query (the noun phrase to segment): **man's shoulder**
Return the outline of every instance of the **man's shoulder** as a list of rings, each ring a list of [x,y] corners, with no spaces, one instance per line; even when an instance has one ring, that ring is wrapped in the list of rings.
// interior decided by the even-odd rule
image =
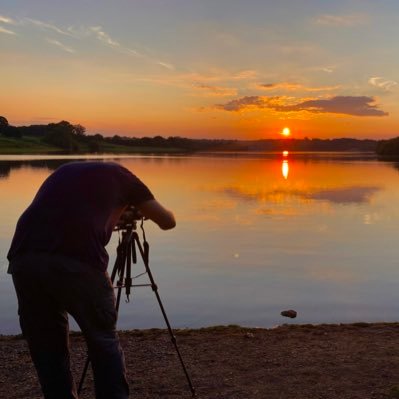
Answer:
[[[80,173],[88,172],[89,173],[117,173],[127,173],[131,174],[131,172],[127,169],[121,165],[115,162],[107,161],[104,162],[100,161],[79,161],[75,162],[70,162],[59,167],[55,172],[57,174]]]

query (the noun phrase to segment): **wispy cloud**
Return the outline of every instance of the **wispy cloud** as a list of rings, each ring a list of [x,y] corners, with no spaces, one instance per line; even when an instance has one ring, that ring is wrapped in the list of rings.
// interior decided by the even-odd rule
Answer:
[[[239,86],[242,84],[246,86],[250,84],[254,79],[258,77],[258,72],[250,70],[238,71],[218,70],[213,69],[205,73],[201,73],[194,71],[180,73],[166,74],[160,73],[139,75],[135,73],[118,73],[117,76],[124,81],[137,82],[145,82],[153,85],[162,86],[171,86],[185,90],[190,96],[207,97],[224,97],[237,95],[237,88],[234,86]],[[204,111],[209,108],[198,108],[199,110]]]
[[[218,86],[211,85],[199,83],[195,83],[193,86],[200,94],[201,95],[217,97],[232,96],[237,94],[237,89],[233,88]]]
[[[71,36],[73,36],[72,33],[66,30],[60,28],[53,24],[52,24],[35,19],[27,18],[22,19],[23,23],[29,23],[39,28],[44,30],[48,30],[56,32],[62,35]]]
[[[247,96],[239,99],[233,100],[225,104],[217,104],[215,107],[222,110],[236,112],[248,109],[272,109],[279,112],[293,112],[306,111],[312,113],[326,113],[343,114],[355,116],[386,116],[389,114],[379,109],[375,104],[375,100],[373,97],[359,96],[337,96],[326,99],[317,99],[305,100],[292,104],[286,104],[286,98],[278,96],[273,97],[251,96]],[[292,97],[288,100],[292,101]]]
[[[335,68],[333,67],[320,67],[320,70],[327,73],[333,73]]]
[[[92,32],[93,32],[100,41],[113,47],[121,47],[120,43],[112,39],[109,34],[106,33],[101,26],[93,26],[88,29]]]
[[[335,65],[329,65],[325,66],[318,66],[309,68],[310,71],[323,72],[330,74],[334,72],[336,70],[337,66]]]
[[[340,88],[340,85],[332,86],[310,87],[308,87],[298,83],[288,82],[276,82],[278,83],[273,83],[257,84],[257,88],[264,90],[278,90],[299,91],[299,90],[311,92],[330,91],[336,90]]]
[[[141,58],[154,63],[163,67],[169,70],[174,70],[175,66],[170,63],[155,59],[152,57],[138,51],[125,46],[111,37],[101,26],[93,26],[89,28],[89,32],[95,35],[96,38],[103,43],[125,54]]]
[[[349,27],[364,24],[368,22],[369,18],[368,16],[361,14],[343,15],[339,15],[325,14],[319,16],[315,19],[315,23],[319,25],[338,27]]]
[[[36,19],[26,17],[21,19],[15,19],[0,14],[0,23],[3,23],[15,26],[20,28],[23,27],[32,27],[37,28],[44,31],[48,31],[55,32],[61,35],[72,37],[77,37],[73,33],[69,28],[65,30],[51,23],[46,22]]]
[[[373,86],[377,87],[386,91],[390,91],[392,88],[398,84],[397,82],[392,80],[388,80],[382,77],[371,77],[367,82]]]
[[[3,16],[4,15],[0,15],[0,23],[2,23],[14,25],[16,24],[16,21],[9,17]]]
[[[113,38],[100,26],[85,26],[78,28],[71,26],[64,28],[48,22],[36,19],[26,17],[21,19],[16,20],[6,16],[0,15],[0,23],[29,27],[29,26],[34,27],[43,31],[56,33],[60,35],[67,36],[76,40],[82,40],[93,36],[103,44],[129,56],[137,57],[169,70],[175,70],[176,68],[172,63],[161,60],[147,54],[128,47]],[[46,39],[46,41],[56,46],[69,53],[74,53],[75,51],[72,47],[68,46],[56,39]],[[15,35],[15,32],[0,26],[0,33]]]
[[[2,33],[10,35],[16,35],[16,33],[15,32],[0,26],[0,33]]]
[[[157,61],[156,63],[161,66],[167,69],[171,70],[175,70],[174,64],[173,66],[172,64],[161,61]]]
[[[242,80],[253,79],[257,77],[258,76],[258,72],[254,70],[243,70],[231,76],[232,81],[233,80]]]
[[[70,53],[75,53],[76,51],[70,47],[69,47],[62,43],[57,40],[53,39],[46,38],[48,39],[45,40],[49,43],[54,45],[58,47],[64,51]]]

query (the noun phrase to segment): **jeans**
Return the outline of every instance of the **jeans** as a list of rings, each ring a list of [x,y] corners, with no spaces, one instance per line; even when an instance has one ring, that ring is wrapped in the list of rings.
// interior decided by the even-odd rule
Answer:
[[[74,381],[70,370],[68,313],[73,316],[81,329],[86,341],[94,375],[96,399],[127,399],[129,395],[124,357],[116,330],[117,314],[115,308],[115,297],[111,282],[107,273],[91,269],[88,265],[84,270],[72,272],[64,270],[59,264],[54,266],[58,258],[49,256],[47,264],[36,268],[30,267],[12,274],[18,299],[20,324],[23,334],[27,341],[33,362],[36,368],[45,399],[77,399],[78,397]]]

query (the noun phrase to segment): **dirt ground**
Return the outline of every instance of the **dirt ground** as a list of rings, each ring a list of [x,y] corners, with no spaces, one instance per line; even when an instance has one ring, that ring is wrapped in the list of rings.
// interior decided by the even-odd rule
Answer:
[[[399,398],[399,324],[375,324],[358,323],[345,325],[316,325],[283,326],[272,329],[250,329],[234,326],[176,331],[177,340],[199,398],[261,399],[365,399]],[[169,336],[165,330],[136,330],[119,333],[125,353],[132,398],[188,398],[192,397]],[[0,340],[0,399],[33,399],[42,397],[25,342],[18,337],[2,336]],[[80,335],[74,334],[71,338],[73,368],[77,381],[86,358],[84,340]],[[81,399],[94,398],[93,393],[91,372],[89,372]]]

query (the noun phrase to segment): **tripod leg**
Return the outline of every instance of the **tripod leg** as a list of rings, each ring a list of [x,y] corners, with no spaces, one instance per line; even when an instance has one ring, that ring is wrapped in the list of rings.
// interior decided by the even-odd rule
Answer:
[[[180,351],[178,347],[176,338],[171,327],[158,291],[158,288],[156,284],[149,266],[149,245],[147,241],[144,241],[143,246],[141,244],[139,240],[138,234],[134,231],[133,239],[137,244],[140,253],[143,259],[144,265],[151,283],[152,290],[154,291],[156,298],[160,308],[173,344],[179,359],[181,365],[187,380],[189,387],[193,397],[195,397],[196,393],[182,357]]]
[[[118,289],[116,297],[116,310],[118,314],[119,310],[121,296],[126,268],[130,271],[130,244],[131,236],[129,232],[123,234],[124,239],[122,243],[123,245],[121,249],[122,257],[119,267],[119,279],[117,282]],[[130,291],[130,286],[129,289]]]
[[[126,275],[124,280],[125,284],[126,302],[130,302],[130,296],[132,283],[131,272],[132,262],[132,258],[134,261],[133,255],[135,251],[134,241],[132,240],[128,245],[127,249],[126,258]]]

